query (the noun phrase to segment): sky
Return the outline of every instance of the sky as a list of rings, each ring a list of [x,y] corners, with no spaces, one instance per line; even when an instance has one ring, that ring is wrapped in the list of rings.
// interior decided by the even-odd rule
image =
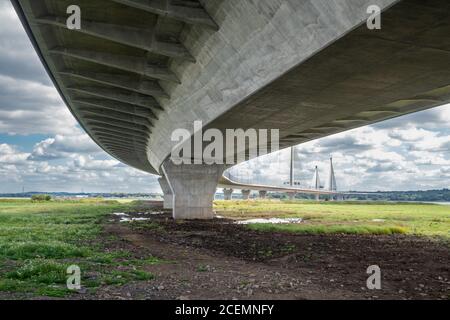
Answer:
[[[157,177],[129,167],[112,158],[102,150],[85,134],[62,101],[38,58],[9,1],[1,0],[0,5],[0,129],[0,193],[28,191],[105,192],[160,192]],[[328,157],[332,155],[339,190],[375,191],[380,190],[420,190],[446,188],[450,187],[450,104],[440,107],[367,126],[299,145],[295,150],[295,178],[304,187],[309,187],[315,165],[319,167],[321,180],[326,182],[329,169]],[[232,171],[243,179],[279,184],[289,179],[289,149],[241,164]]]

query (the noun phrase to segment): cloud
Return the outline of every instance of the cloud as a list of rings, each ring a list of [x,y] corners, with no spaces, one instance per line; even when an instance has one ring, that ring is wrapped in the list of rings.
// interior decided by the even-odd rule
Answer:
[[[79,134],[67,136],[61,135],[57,135],[53,138],[46,139],[36,144],[28,159],[36,161],[46,161],[68,157],[73,154],[104,153],[93,141],[87,134]]]
[[[27,80],[15,79],[8,76],[0,75],[0,132],[25,135],[32,134],[68,134],[79,131],[78,126],[76,121],[62,101],[59,95],[54,87],[44,85],[40,83]]]
[[[48,85],[50,85],[50,81],[41,63],[10,2],[8,1],[0,1],[0,21],[2,21],[2,26],[0,29],[0,74],[6,75],[14,78],[28,80]]]
[[[0,186],[0,193],[9,192],[21,192],[23,186],[28,191],[61,191],[78,192],[82,191],[91,192],[160,192],[156,176],[125,166],[118,161],[98,151],[98,147],[91,148],[90,144],[73,144],[80,139],[73,137],[65,137],[61,136],[43,140],[36,145],[46,146],[45,151],[38,159],[31,157],[31,153],[23,152],[16,147],[5,143],[0,144]],[[57,160],[51,157],[57,153]],[[48,141],[52,143],[43,143]]]
[[[370,173],[390,172],[399,172],[402,168],[398,166],[394,163],[380,163],[373,166],[371,167],[365,172]]]
[[[409,150],[416,151],[442,152],[443,152],[449,151],[450,141],[450,135],[446,135],[444,136],[435,136],[431,138],[427,139],[423,139],[409,146]]]
[[[0,1],[0,20],[2,24],[0,31],[0,132],[4,133],[21,135],[38,134],[70,134],[77,130],[78,125],[51,82],[28,37],[22,26],[20,21],[9,1]]]
[[[317,145],[319,148],[320,152],[329,153],[331,154],[335,152],[360,152],[365,150],[369,150],[371,148],[371,144],[367,141],[365,141],[357,136],[346,133],[348,134],[341,135],[336,135],[331,137],[327,139],[321,140]]]
[[[412,126],[408,126],[410,127],[402,128],[396,128],[394,129],[390,132],[388,134],[389,137],[399,140],[403,142],[414,142],[426,139],[430,139],[434,138],[437,134],[434,132],[420,128],[419,128]]]
[[[412,126],[419,127],[424,129],[433,130],[446,128],[450,128],[450,104],[446,104],[441,106],[427,110],[418,112],[403,116],[398,117],[385,121],[374,124],[373,127],[377,129],[393,129],[401,127]]]
[[[20,152],[13,147],[7,144],[0,144],[0,163],[2,164],[11,165],[20,164],[24,163],[27,159],[29,155],[30,154],[26,153]]]
[[[107,160],[98,160],[91,156],[87,156],[79,155],[74,158],[73,163],[73,167],[79,169],[85,170],[104,171],[112,170],[115,167],[120,163],[119,161],[111,159]]]

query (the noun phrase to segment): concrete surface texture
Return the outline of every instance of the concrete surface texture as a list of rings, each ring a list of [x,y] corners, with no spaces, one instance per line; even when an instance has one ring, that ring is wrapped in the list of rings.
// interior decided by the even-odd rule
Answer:
[[[173,207],[173,194],[169,184],[165,176],[163,176],[158,179],[159,184],[163,193],[163,208],[166,209],[172,209]]]
[[[267,195],[267,191],[265,190],[260,190],[259,193],[259,198],[264,199],[266,199]]]
[[[233,189],[229,189],[225,188],[223,190],[224,196],[224,200],[232,200],[232,197]]]
[[[250,196],[251,190],[243,189],[241,191],[242,195],[242,199],[244,200],[248,200]]]
[[[167,160],[162,167],[163,172],[172,191],[173,195],[173,215],[174,219],[210,219],[214,217],[213,208],[213,200],[219,180],[225,170],[225,166],[221,165],[200,165],[196,164],[186,165],[174,165],[171,160]]]
[[[446,0],[339,0],[265,0],[253,1],[231,0],[153,0],[12,0],[43,62],[70,110],[89,134],[105,151],[126,164],[151,173],[162,175],[162,163],[166,164],[173,146],[171,135],[175,129],[183,128],[192,132],[194,121],[201,120],[205,126],[221,129],[249,128],[280,129],[280,147],[286,147],[385,119],[443,104],[450,101],[450,3]],[[368,5],[378,5],[382,10],[382,30],[370,30],[365,26]],[[65,24],[67,6],[76,4],[81,8],[82,22],[80,30],[68,30]],[[179,204],[189,192],[177,183],[174,192]],[[209,171],[187,166],[180,171],[194,170],[200,175]],[[209,216],[209,205],[205,206],[200,216]],[[179,172],[174,169],[167,170],[175,172],[171,179],[177,179]],[[213,166],[213,179],[220,169]],[[209,190],[204,196],[209,200]]]

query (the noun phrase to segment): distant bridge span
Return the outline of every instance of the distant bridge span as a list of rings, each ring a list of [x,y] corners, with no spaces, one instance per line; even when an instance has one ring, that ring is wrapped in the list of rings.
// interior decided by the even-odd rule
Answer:
[[[231,188],[243,190],[268,191],[288,193],[298,193],[318,195],[336,195],[351,194],[337,191],[330,191],[322,189],[310,189],[300,188],[288,186],[278,186],[259,184],[242,183],[232,180],[224,174],[221,178],[218,186],[224,188]]]

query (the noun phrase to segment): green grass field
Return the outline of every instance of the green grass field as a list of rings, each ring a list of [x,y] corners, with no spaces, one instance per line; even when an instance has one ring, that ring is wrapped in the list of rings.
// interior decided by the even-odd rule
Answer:
[[[120,211],[132,210],[132,204],[122,204],[115,202],[82,200],[78,201],[67,201],[33,202],[29,200],[0,200],[0,292],[11,292],[31,297],[36,296],[65,297],[71,293],[66,287],[67,273],[67,267],[74,264],[79,266],[83,273],[83,286],[92,291],[102,285],[122,284],[130,281],[151,279],[153,275],[138,269],[142,264],[158,262],[154,257],[145,257],[141,260],[135,260],[126,252],[119,250],[112,250],[108,248],[108,241],[115,242],[114,238],[98,240],[101,230],[101,222],[105,214]]]
[[[273,201],[215,201],[215,207],[218,214],[235,219],[267,218],[271,217],[286,218],[301,218],[305,221],[300,224],[251,224],[248,228],[267,231],[280,231],[302,233],[323,233],[370,234],[389,234],[400,233],[427,236],[436,236],[450,239],[450,206],[427,204],[398,203],[375,203],[327,202],[307,202]]]

